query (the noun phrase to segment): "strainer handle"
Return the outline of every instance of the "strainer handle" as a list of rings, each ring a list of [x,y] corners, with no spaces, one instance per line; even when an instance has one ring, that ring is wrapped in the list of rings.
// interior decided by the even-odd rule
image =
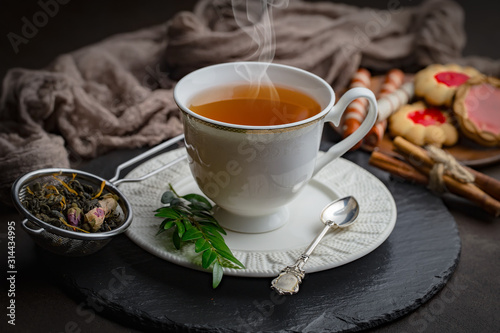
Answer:
[[[21,225],[26,232],[33,234],[41,234],[44,230],[44,229],[40,227],[37,229],[33,229],[27,226],[28,219],[24,219],[21,223]]]
[[[112,184],[117,185],[118,185],[122,183],[131,182],[139,182],[148,178],[180,162],[187,158],[187,155],[182,155],[171,161],[159,168],[138,178],[128,178],[120,179],[116,181]]]
[[[165,149],[174,144],[184,139],[184,134],[182,134],[170,139],[159,145],[139,155],[134,158],[119,165],[116,170],[114,177],[108,181],[116,185],[120,182],[116,180],[118,180],[120,176],[120,172],[125,168],[130,166],[152,155],[159,152],[164,149]]]

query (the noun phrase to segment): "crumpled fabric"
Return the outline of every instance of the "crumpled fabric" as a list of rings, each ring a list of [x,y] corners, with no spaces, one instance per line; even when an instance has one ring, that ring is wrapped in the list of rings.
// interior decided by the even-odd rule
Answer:
[[[233,9],[231,0],[201,0],[191,12],[180,12],[164,24],[110,37],[102,42],[59,56],[46,68],[38,70],[15,68],[9,71],[3,81],[3,94],[0,100],[0,201],[10,203],[9,190],[14,180],[25,172],[46,167],[69,167],[77,161],[96,157],[114,149],[152,146],[182,132],[182,125],[172,92],[177,80],[193,70],[213,64],[234,61],[271,61],[298,67],[320,75],[337,90],[345,87],[356,70],[362,65],[376,73],[398,67],[412,72],[432,63],[456,63],[473,66],[487,75],[500,76],[500,62],[479,57],[465,58],[461,56],[466,38],[463,27],[464,15],[462,8],[453,1],[431,0],[414,7],[396,7],[385,10],[378,10],[328,2],[291,1],[287,6],[283,1],[275,0],[264,10],[257,0],[242,6],[239,0]]]
[[[193,12],[183,12],[173,18],[168,32],[169,42],[165,56],[173,77],[177,79],[198,68],[221,62],[245,60],[250,61],[272,58],[273,62],[294,66],[313,72],[332,84],[335,90],[345,88],[355,72],[360,66],[368,68],[376,73],[398,68],[414,71],[433,63],[456,63],[473,66],[484,73],[493,76],[500,74],[500,62],[480,57],[463,58],[462,53],[466,40],[463,9],[456,2],[437,0],[423,2],[420,6],[406,7],[395,5],[386,10],[380,10],[327,2],[311,3],[292,0],[286,8],[279,5],[284,1],[273,1],[270,9],[275,38],[272,57],[266,56],[266,52],[271,53],[266,42],[266,34],[262,32],[264,23],[254,19],[259,14],[245,15],[245,5],[234,14],[229,0],[201,1]],[[261,13],[262,9],[258,6],[252,6],[253,12]]]

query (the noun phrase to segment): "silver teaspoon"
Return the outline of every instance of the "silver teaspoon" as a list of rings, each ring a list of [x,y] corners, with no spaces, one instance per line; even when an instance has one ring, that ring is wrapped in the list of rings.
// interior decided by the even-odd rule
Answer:
[[[327,205],[323,210],[321,214],[321,221],[326,225],[321,232],[312,242],[303,254],[299,258],[294,265],[285,267],[275,279],[271,282],[271,288],[281,295],[291,295],[299,292],[299,285],[306,274],[303,268],[312,253],[321,240],[331,228],[344,228],[354,223],[359,213],[359,206],[354,197],[349,196],[337,200]]]

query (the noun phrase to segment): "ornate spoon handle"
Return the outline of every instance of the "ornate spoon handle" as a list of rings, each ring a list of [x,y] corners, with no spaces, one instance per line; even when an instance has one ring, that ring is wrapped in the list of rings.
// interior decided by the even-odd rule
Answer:
[[[336,225],[330,221],[321,232],[312,242],[303,254],[299,258],[294,265],[288,266],[281,270],[279,275],[271,281],[271,288],[281,295],[291,295],[297,293],[299,290],[299,285],[306,274],[303,268],[313,251],[331,227]]]
[[[300,257],[294,265],[285,267],[276,278],[272,281],[271,286],[276,292],[282,295],[291,295],[299,292],[299,286],[305,275],[303,268],[313,251],[330,228],[345,228],[355,222],[359,212],[359,207],[358,203],[354,197],[348,196],[337,200],[331,203],[324,208],[321,214],[321,221],[326,225],[321,232],[312,242],[306,250]]]

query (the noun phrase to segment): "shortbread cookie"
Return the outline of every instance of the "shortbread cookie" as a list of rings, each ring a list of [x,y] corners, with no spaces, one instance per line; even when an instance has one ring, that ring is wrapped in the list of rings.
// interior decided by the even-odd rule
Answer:
[[[478,143],[485,146],[500,146],[500,80],[496,78],[483,76],[472,78],[458,89],[453,106],[453,110],[459,125],[460,130],[465,136]]]
[[[420,101],[415,103],[404,105],[389,118],[389,131],[392,136],[401,136],[413,143],[420,146],[428,144],[432,144],[438,147],[444,146],[453,146],[458,140],[458,132],[451,122],[451,118],[448,112],[442,110],[436,107],[428,107],[424,102]]]
[[[418,72],[414,77],[415,89],[415,95],[424,99],[429,104],[437,106],[451,106],[453,98],[458,87],[466,82],[469,78],[480,75],[480,72],[471,67],[464,67],[454,64],[445,65],[433,64]]]

